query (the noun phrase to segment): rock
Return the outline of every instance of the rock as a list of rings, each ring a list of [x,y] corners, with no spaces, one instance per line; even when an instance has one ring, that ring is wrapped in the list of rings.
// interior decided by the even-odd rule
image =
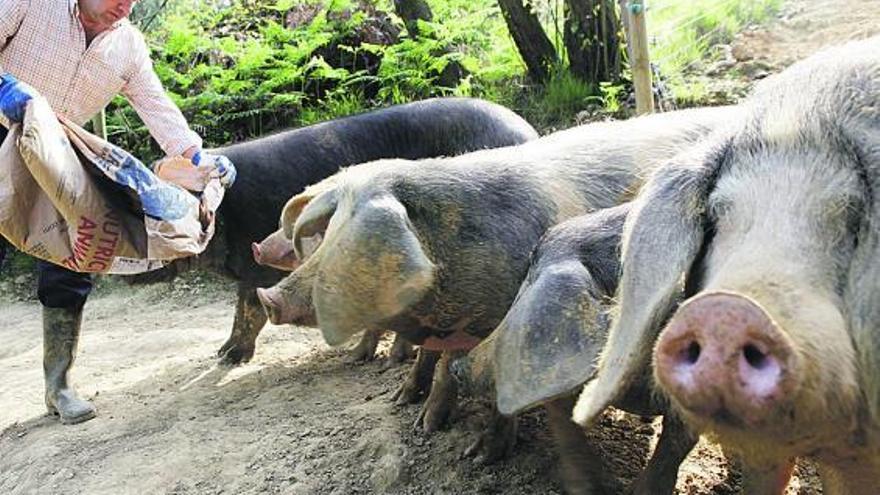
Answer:
[[[736,44],[731,48],[731,52],[732,57],[738,61],[747,61],[753,59],[753,55],[745,44]]]
[[[370,477],[370,481],[376,493],[381,493],[389,492],[392,487],[405,483],[408,478],[408,472],[405,464],[401,458],[398,451],[393,451],[385,454],[376,463],[373,473]]]

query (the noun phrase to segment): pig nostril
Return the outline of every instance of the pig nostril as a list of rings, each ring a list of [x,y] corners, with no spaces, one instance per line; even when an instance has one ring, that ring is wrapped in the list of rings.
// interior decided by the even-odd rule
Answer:
[[[782,375],[784,371],[782,363],[777,355],[763,351],[755,344],[746,344],[742,349],[739,361],[739,386],[742,392],[752,399],[769,399],[780,392]]]
[[[751,367],[757,370],[760,370],[766,367],[768,363],[768,356],[752,344],[748,344],[743,349],[743,354],[746,361]]]
[[[701,352],[701,347],[696,341],[692,341],[688,346],[683,353],[683,357],[685,362],[690,365],[696,364],[699,359]]]

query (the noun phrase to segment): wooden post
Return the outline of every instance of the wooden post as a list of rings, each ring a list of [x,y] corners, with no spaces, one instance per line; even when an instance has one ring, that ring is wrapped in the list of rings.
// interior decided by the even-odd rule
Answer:
[[[618,0],[620,12],[620,19],[624,32],[624,38],[626,41],[627,63],[631,63],[633,60],[633,56],[631,42],[632,35],[631,32],[630,13],[628,5],[628,0]]]
[[[95,135],[105,140],[107,139],[106,122],[106,114],[103,108],[96,116],[92,118],[92,122]]]
[[[632,59],[630,61],[635,91],[636,105],[637,114],[652,113],[654,108],[650,63],[648,51],[648,42],[645,18],[645,0],[630,0],[628,5],[630,25],[628,33],[632,36],[628,41],[631,46]]]

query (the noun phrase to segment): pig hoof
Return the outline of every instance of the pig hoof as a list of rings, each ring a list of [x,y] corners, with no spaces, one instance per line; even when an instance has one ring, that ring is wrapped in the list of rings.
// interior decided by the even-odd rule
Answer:
[[[393,359],[390,355],[383,361],[382,368],[384,370],[390,370],[399,366],[405,363],[406,359],[397,360],[399,359]]]
[[[431,389],[431,393],[422,408],[419,415],[414,424],[414,429],[421,429],[427,433],[432,433],[442,428],[449,420],[456,408],[457,402],[457,392],[455,387],[446,382],[439,382],[435,379]]]
[[[422,429],[425,433],[432,433],[440,430],[447,422],[454,408],[454,403],[450,404],[451,401],[440,403],[432,403],[430,398],[423,406],[412,428],[416,430]]]
[[[507,418],[499,415],[492,419],[488,427],[463,453],[464,458],[473,458],[473,462],[480,465],[489,464],[510,456],[516,444],[517,430],[517,418]]]
[[[432,387],[432,382],[437,362],[440,356],[440,352],[421,349],[418,352],[415,363],[412,366],[404,382],[391,399],[396,405],[400,406],[419,402],[422,398],[428,394]]]
[[[364,363],[369,362],[374,360],[375,354],[372,349],[367,349],[360,345],[357,345],[346,357],[344,362],[351,364],[360,363]]]
[[[400,337],[396,337],[385,363],[385,367],[388,368],[395,367],[415,357],[415,351],[412,345],[405,341]]]
[[[402,406],[419,402],[428,390],[424,389],[421,384],[413,380],[407,379],[397,390],[391,398],[397,406]]]
[[[429,395],[415,424],[415,428],[422,427],[427,434],[436,431],[445,424],[456,407],[458,394],[457,382],[452,376],[449,369],[449,362],[461,354],[453,352],[444,352],[435,367]]]
[[[218,351],[219,362],[223,365],[236,365],[246,363],[250,361],[254,355],[255,349],[253,346],[244,346],[231,339],[224,343]]]
[[[371,361],[375,358],[377,345],[381,336],[381,332],[367,330],[363,335],[356,347],[354,347],[348,356],[345,361],[349,363],[363,363]]]
[[[473,458],[474,463],[480,465],[489,464],[503,459],[511,455],[515,444],[515,439],[506,439],[490,438],[490,435],[482,435],[464,451],[464,457]]]

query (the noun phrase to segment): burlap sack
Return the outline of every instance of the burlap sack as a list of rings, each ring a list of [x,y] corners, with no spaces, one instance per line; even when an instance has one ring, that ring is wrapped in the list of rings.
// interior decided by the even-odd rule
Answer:
[[[198,195],[161,180],[139,161],[123,150],[87,132],[75,124],[57,117],[42,97],[36,97],[28,103],[23,123],[9,126],[9,135],[0,149],[0,233],[18,249],[33,256],[79,272],[102,273],[137,273],[159,268],[170,260],[202,253],[214,233],[214,214],[222,199],[224,190],[215,174],[204,174],[204,169],[196,172],[207,181]],[[189,177],[186,184],[193,185],[193,178]]]

